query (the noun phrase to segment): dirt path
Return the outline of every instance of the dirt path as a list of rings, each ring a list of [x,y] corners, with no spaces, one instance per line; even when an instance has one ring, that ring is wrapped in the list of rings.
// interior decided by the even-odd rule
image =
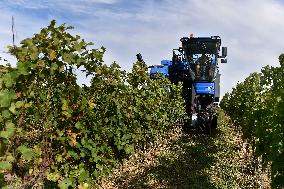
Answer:
[[[269,181],[267,172],[263,172],[259,169],[255,169],[255,160],[252,155],[252,150],[250,146],[242,140],[241,133],[232,126],[228,118],[221,112],[219,116],[219,120],[218,130],[210,136],[198,133],[193,131],[188,133],[183,132],[178,128],[168,134],[166,138],[155,143],[154,147],[143,152],[139,152],[130,157],[130,159],[123,162],[114,172],[109,178],[105,178],[100,185],[103,188],[124,188],[143,189],[148,188],[191,189],[229,188],[268,188]]]

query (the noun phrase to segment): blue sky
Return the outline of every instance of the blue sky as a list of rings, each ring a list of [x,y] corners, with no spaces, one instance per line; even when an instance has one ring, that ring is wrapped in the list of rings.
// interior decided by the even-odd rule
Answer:
[[[169,0],[55,0],[1,0],[0,5],[1,14],[0,39],[0,56],[5,57],[12,63],[16,61],[6,54],[6,46],[12,43],[11,24],[11,17],[14,16],[16,29],[16,42],[18,43],[23,39],[39,32],[40,28],[47,26],[52,19],[56,19],[59,24],[66,23],[75,27],[72,32],[80,35],[87,40],[94,42],[96,47],[105,46],[107,50],[105,57],[105,63],[117,61],[123,69],[129,70],[136,59],[136,54],[140,51],[148,65],[159,64],[161,59],[171,59],[172,49],[180,45],[179,39],[184,36],[188,36],[191,31],[196,36],[206,36],[217,35],[221,36],[223,45],[228,47],[228,63],[220,65],[222,77],[222,94],[232,88],[237,82],[242,80],[252,72],[260,70],[262,66],[267,65],[277,66],[279,53],[284,53],[284,1],[276,0],[178,0],[173,1]],[[83,83],[88,81],[81,75],[79,81]]]

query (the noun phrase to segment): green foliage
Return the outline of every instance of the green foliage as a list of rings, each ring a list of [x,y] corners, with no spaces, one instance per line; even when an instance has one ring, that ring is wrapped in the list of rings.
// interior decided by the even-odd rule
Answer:
[[[257,74],[255,73],[250,75],[244,82],[238,84],[231,93],[227,93],[223,98],[220,105],[237,125],[241,126],[244,135],[255,147],[255,152],[257,156],[261,156],[265,166],[271,163],[272,177],[272,186],[275,188],[280,188],[284,186],[284,106],[284,74],[283,76],[284,68],[284,55],[282,54],[279,58],[281,67],[271,67],[267,66],[262,69],[261,73]]]
[[[10,53],[18,59],[17,67],[5,66],[0,71],[0,125],[1,129],[0,136],[0,172],[5,178],[5,186],[9,188],[26,188],[37,185],[56,186],[60,188],[90,188],[94,187],[96,180],[109,173],[116,163],[131,154],[135,149],[140,148],[159,137],[185,115],[183,100],[181,96],[181,86],[173,86],[165,79],[150,80],[145,62],[136,62],[131,73],[120,70],[119,64],[114,63],[109,66],[103,63],[103,55],[106,48],[95,49],[78,36],[74,36],[67,32],[71,28],[64,25],[57,26],[53,20],[48,27],[43,29],[32,37],[22,41],[19,47],[10,47]],[[80,68],[93,77],[90,87],[80,87],[76,82],[77,78],[73,68]]]

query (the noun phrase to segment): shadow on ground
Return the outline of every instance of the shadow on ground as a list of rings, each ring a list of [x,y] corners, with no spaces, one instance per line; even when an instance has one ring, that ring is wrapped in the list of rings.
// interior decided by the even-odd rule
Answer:
[[[183,135],[180,139],[173,144],[166,150],[162,154],[158,159],[158,163],[154,166],[147,169],[142,175],[138,175],[130,180],[126,186],[120,186],[123,188],[169,188],[188,189],[192,188],[196,189],[203,188],[209,189],[215,187],[210,183],[209,176],[206,172],[209,168],[215,161],[214,154],[218,153],[218,147],[214,143],[214,136],[210,136],[202,134],[194,133],[188,133]]]

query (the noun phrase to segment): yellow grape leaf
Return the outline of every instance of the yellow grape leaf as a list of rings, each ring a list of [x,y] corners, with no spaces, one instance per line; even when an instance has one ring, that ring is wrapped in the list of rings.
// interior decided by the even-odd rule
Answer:
[[[81,183],[78,187],[78,189],[86,189],[90,186],[86,183]]]
[[[54,50],[50,50],[48,54],[50,60],[54,60],[56,57],[56,52]]]

